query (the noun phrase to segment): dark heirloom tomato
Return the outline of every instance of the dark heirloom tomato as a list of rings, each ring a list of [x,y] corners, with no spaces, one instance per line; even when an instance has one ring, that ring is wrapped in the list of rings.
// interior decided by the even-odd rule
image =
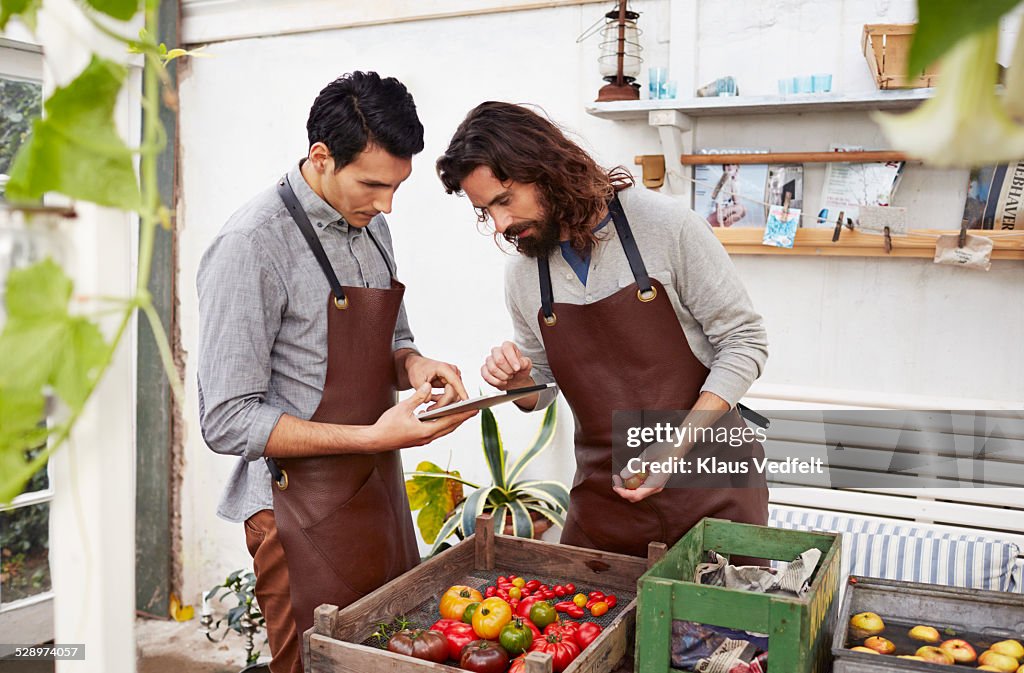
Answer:
[[[443,663],[448,659],[449,649],[445,635],[435,630],[413,629],[405,629],[392,636],[388,643],[388,651],[438,663]]]
[[[498,644],[487,640],[477,640],[470,643],[463,649],[459,665],[463,669],[480,673],[505,673],[509,661],[509,657],[505,650]]]

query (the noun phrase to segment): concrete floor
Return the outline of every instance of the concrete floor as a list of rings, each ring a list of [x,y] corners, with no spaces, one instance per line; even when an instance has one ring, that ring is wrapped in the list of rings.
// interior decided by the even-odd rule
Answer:
[[[137,673],[238,673],[245,665],[245,652],[243,639],[233,632],[220,643],[211,643],[199,629],[198,619],[183,623],[139,618],[136,622],[136,639],[138,655]],[[0,662],[0,673],[53,673],[54,667],[52,662]],[[267,645],[263,644],[264,655],[268,653]]]

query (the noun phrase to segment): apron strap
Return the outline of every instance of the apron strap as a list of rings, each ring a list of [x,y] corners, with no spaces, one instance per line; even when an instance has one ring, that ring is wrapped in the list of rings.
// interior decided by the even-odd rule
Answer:
[[[616,193],[608,205],[618,236],[639,289],[638,296],[644,302],[653,300],[657,292],[652,286],[648,273],[629,224]],[[548,326],[554,325],[556,320],[553,309],[553,294],[548,257],[540,257],[537,259],[542,309],[545,322]]]
[[[616,193],[608,205],[617,233],[635,280],[640,290],[639,295],[642,300],[648,301],[653,298],[651,282],[626,216]]]
[[[395,272],[384,249],[372,232],[368,226],[364,229],[376,247],[382,258],[391,278],[395,279]]]
[[[553,310],[553,294],[551,278],[550,274],[549,261],[547,257],[538,257],[537,260],[540,284],[540,292],[542,307],[545,323],[549,326],[554,325],[556,319]]]
[[[339,309],[347,308],[347,300],[341,285],[308,217],[285,176],[277,183],[277,191],[314,255],[329,283],[335,298],[334,303]]]

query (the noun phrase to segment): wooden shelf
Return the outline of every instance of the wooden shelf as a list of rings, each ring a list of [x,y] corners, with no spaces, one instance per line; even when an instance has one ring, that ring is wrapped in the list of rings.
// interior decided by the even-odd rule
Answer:
[[[893,249],[889,254],[884,251],[882,235],[862,233],[844,228],[838,242],[832,243],[833,228],[801,228],[797,232],[793,249],[788,249],[762,245],[764,228],[714,228],[713,231],[730,254],[798,255],[934,258],[936,235],[956,235],[958,230],[912,230],[908,236],[892,236]],[[972,234],[984,236],[988,233],[994,234],[992,259],[1024,260],[1024,237],[1001,236],[989,230],[968,230]]]
[[[599,118],[622,121],[647,119],[650,111],[673,110],[690,117],[736,115],[779,114],[806,112],[827,112],[861,110],[909,110],[933,95],[933,88],[903,90],[873,91],[854,93],[817,93],[780,96],[743,96],[656,100],[621,101],[602,103],[591,103],[586,109],[588,113]]]

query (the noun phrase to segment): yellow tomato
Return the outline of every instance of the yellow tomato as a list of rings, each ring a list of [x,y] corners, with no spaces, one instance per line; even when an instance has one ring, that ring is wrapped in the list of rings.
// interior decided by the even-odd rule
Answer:
[[[503,627],[511,621],[512,615],[512,610],[510,605],[498,596],[484,599],[473,615],[472,622],[474,632],[481,638],[488,640],[494,640],[498,638]]]
[[[521,578],[522,577],[518,577],[514,579],[513,578],[512,583],[515,587],[520,588],[524,587],[526,583],[525,579]]]
[[[440,613],[443,618],[450,619],[461,620],[464,612],[467,606],[472,603],[482,601],[483,597],[480,592],[467,586],[457,585],[449,588],[442,597],[440,604]]]
[[[510,599],[520,599],[522,596],[521,589],[517,586],[513,586],[508,592]]]
[[[582,593],[577,593],[572,599],[574,604],[581,608],[585,607],[588,601],[588,597]]]

